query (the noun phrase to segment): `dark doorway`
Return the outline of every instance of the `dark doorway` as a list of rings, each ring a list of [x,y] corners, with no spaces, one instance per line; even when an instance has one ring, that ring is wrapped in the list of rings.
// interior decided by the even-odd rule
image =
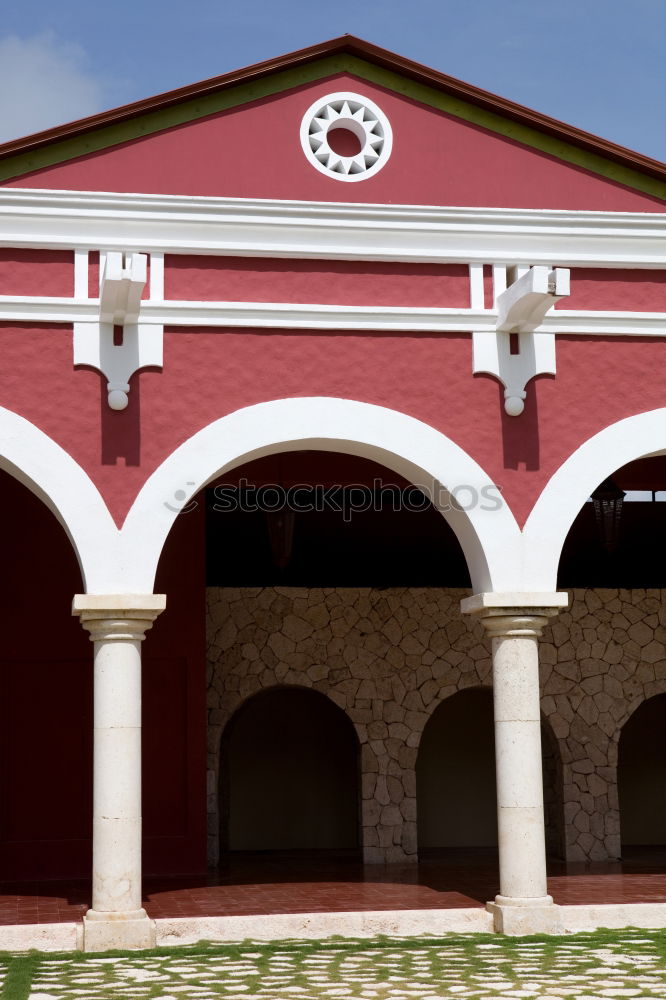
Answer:
[[[422,735],[416,767],[419,852],[447,848],[497,848],[494,738],[492,693],[489,689],[473,688],[456,693],[441,703],[428,721]]]
[[[649,847],[666,847],[666,694],[659,694],[643,702],[630,717],[622,730],[619,743],[618,782],[620,810],[622,852],[634,853],[636,848]]]
[[[488,688],[471,688],[457,693],[441,703],[432,715],[423,732],[416,766],[419,845],[419,853],[425,857],[431,852],[465,849],[494,852],[497,847],[495,756],[492,689]],[[561,760],[556,740],[547,721],[543,719],[541,728],[545,818],[547,852],[551,858],[564,857],[564,827]]]
[[[229,722],[222,739],[220,768],[221,846],[223,851],[354,851],[359,846],[359,743],[353,726],[346,714],[324,695],[304,688],[284,687],[269,690],[250,698]]]

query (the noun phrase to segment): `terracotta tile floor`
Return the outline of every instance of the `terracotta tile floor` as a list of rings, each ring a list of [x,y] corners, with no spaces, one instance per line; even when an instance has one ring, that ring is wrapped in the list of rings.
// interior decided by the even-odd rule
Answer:
[[[364,910],[481,907],[498,892],[496,859],[486,853],[454,852],[430,856],[417,865],[364,866],[349,858],[294,855],[238,856],[217,873],[199,876],[147,877],[144,885],[146,909],[151,917],[197,916]],[[549,888],[556,902],[574,904],[589,903],[666,902],[666,851],[644,852],[621,862],[571,866],[557,861],[549,865]],[[0,883],[0,924],[42,923],[79,920],[89,904],[89,882],[72,882]]]

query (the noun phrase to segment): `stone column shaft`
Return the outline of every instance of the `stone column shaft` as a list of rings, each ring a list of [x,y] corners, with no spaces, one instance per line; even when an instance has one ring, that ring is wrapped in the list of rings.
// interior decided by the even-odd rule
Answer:
[[[550,899],[547,892],[541,744],[538,657],[538,635],[548,619],[537,617],[501,617],[486,618],[483,623],[492,636],[493,658],[493,683],[500,876],[500,901]]]
[[[76,595],[73,608],[94,644],[94,725],[93,854],[92,905],[85,918],[85,946],[88,950],[115,947],[148,947],[153,941],[152,926],[142,906],[141,861],[142,834],[141,805],[141,641],[166,602],[163,595]]]
[[[494,912],[497,930],[512,934],[556,931],[559,926],[558,911],[547,891],[545,834],[541,742],[538,639],[549,618],[561,607],[567,595],[549,595],[557,600],[550,605],[531,603],[510,605],[505,596],[488,594],[471,598],[462,603],[463,611],[477,615],[492,639],[493,684],[500,884],[500,893],[489,907]]]

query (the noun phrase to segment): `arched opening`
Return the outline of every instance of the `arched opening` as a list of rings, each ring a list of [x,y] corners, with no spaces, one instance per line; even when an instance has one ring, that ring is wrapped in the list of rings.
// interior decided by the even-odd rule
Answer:
[[[419,843],[419,853],[424,857],[471,851],[479,855],[494,858],[497,846],[497,833],[493,701],[491,688],[470,688],[454,694],[439,705],[425,726],[420,744],[416,767]],[[556,741],[547,720],[543,719],[541,729],[546,845],[549,858],[563,857],[563,821],[561,760]]]
[[[206,489],[207,586],[357,587],[426,586],[470,587],[470,579],[463,553],[452,529],[433,504],[428,494],[378,463],[349,455],[316,451],[281,452],[246,464],[223,476]]]
[[[618,787],[620,811],[622,858],[648,853],[660,855],[662,862],[666,857],[666,694],[659,694],[643,702],[626,722],[620,735],[618,765]]]
[[[136,588],[150,580],[154,557],[169,534],[160,565],[161,578],[178,573],[178,561],[169,553],[172,525],[205,513],[205,578],[208,713],[207,804],[209,865],[214,867],[230,844],[230,822],[225,817],[225,777],[218,748],[238,702],[277,686],[316,688],[345,709],[363,735],[363,860],[380,863],[416,859],[414,763],[418,695],[399,679],[401,670],[429,675],[428,695],[450,683],[447,671],[475,670],[473,660],[435,663],[428,646],[449,647],[468,629],[460,619],[459,603],[466,587],[502,586],[515,550],[507,542],[518,534],[515,519],[481,469],[452,442],[428,426],[391,410],[341,399],[291,399],[253,406],[220,419],[189,439],[148,479],[122,528],[122,551],[132,554]],[[200,619],[184,617],[172,599],[147,639],[145,659],[149,673],[150,652],[172,613],[173,648],[199,636]],[[463,492],[450,497],[441,482]]]
[[[352,723],[343,711],[321,693],[297,687],[283,687],[265,691],[249,699],[230,720],[223,735],[220,752],[220,787],[221,845],[225,852],[289,851],[344,852],[355,855],[359,846],[359,743]]]
[[[419,852],[424,857],[430,852],[453,848],[480,849],[492,854],[497,845],[494,731],[492,691],[488,689],[474,688],[459,692],[442,702],[431,716],[422,733],[416,767]]]
[[[597,484],[571,524],[562,549],[558,573],[558,587],[576,587],[599,588],[619,587],[630,589],[650,587],[659,588],[666,586],[666,569],[662,555],[666,541],[666,454],[633,461],[615,471],[602,483]]]
[[[605,467],[605,480],[593,484],[564,540],[558,571],[558,587],[573,590],[573,609],[552,626],[557,648],[551,650],[551,666],[542,694],[555,699],[572,765],[565,782],[567,824],[566,835],[568,860],[613,861],[649,844],[658,836],[659,823],[651,829],[645,817],[660,814],[659,797],[651,787],[650,740],[658,740],[658,729],[625,727],[637,742],[623,735],[627,762],[615,771],[618,722],[637,695],[649,700],[659,675],[657,663],[666,660],[666,648],[662,627],[666,573],[662,554],[666,543],[666,455],[653,455],[628,462],[611,472]],[[658,772],[659,756],[655,745],[654,765]]]
[[[119,553],[124,560],[125,583],[134,592],[150,592],[163,545],[177,515],[186,508],[197,491],[241,464],[279,453],[320,449],[328,454],[342,454],[380,463],[401,479],[430,493],[433,506],[443,515],[460,543],[475,591],[500,591],[514,587],[522,562],[520,529],[500,490],[473,459],[454,442],[427,424],[394,410],[353,400],[325,397],[280,399],[244,408],[214,422],[192,436],[163,462],[145,483],[127,515],[121,533]]]

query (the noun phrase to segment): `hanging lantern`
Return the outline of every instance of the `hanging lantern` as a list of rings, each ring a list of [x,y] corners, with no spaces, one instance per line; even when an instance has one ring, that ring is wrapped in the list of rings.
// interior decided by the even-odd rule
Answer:
[[[618,543],[620,519],[625,492],[618,487],[610,476],[596,488],[592,495],[592,499],[598,528],[602,543],[608,552],[614,551]]]
[[[293,510],[286,507],[273,511],[267,511],[266,516],[273,562],[276,567],[283,569],[289,564],[292,556],[295,514]]]

